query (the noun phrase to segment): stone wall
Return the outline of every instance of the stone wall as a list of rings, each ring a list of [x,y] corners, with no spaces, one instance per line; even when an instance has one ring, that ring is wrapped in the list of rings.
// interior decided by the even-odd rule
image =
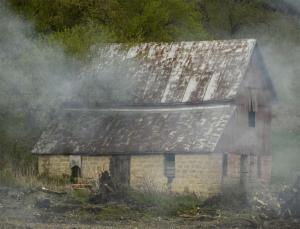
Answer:
[[[232,153],[228,153],[228,166],[227,175],[225,176],[223,176],[223,184],[228,185],[232,185],[239,184],[240,182],[240,160],[241,156],[240,154]]]
[[[220,191],[222,175],[222,155],[213,154],[209,155],[175,155],[175,177],[170,185],[170,191],[177,193],[189,192],[206,196]],[[147,156],[131,156],[131,176],[130,183],[132,187],[144,190],[150,190],[167,191],[168,189],[167,178],[164,173],[164,155],[151,155]]]
[[[38,166],[39,174],[43,174],[51,176],[61,176],[65,175],[69,176],[71,173],[70,167],[69,156],[50,156],[47,155],[43,156],[39,156],[38,159]]]
[[[130,175],[130,185],[134,188],[147,191],[167,191],[167,179],[164,174],[164,155],[143,155],[139,156],[131,156]]]
[[[193,192],[205,196],[217,193],[221,190],[221,184],[230,185],[239,184],[240,180],[240,154],[230,153],[228,156],[228,165],[227,176],[223,176],[222,161],[223,154],[213,154],[197,155],[193,154],[187,155],[179,154],[175,156],[175,177],[169,186],[165,174],[164,155],[149,155],[131,156],[130,163],[130,184],[133,188],[151,191],[171,191],[176,193],[189,192]],[[53,176],[69,176],[71,172],[69,156],[39,156],[39,173],[44,173]],[[83,179],[97,179],[100,173],[105,170],[109,170],[110,156],[81,156],[81,174]],[[257,180],[257,157],[252,155],[249,159],[250,170],[249,177],[253,181],[258,180],[268,184],[271,177],[271,156],[261,156],[261,177]]]
[[[205,196],[209,195],[214,194],[220,191],[221,186],[222,174],[222,154],[210,154],[208,155],[176,155],[175,164],[175,178],[172,183],[171,188],[172,191],[181,193],[184,192],[193,192],[200,195]]]
[[[38,169],[40,174],[46,174],[50,176],[70,176],[71,172],[69,156],[50,155],[50,156],[47,155],[43,156],[39,156],[38,161]],[[89,157],[91,156],[81,156],[81,172],[82,178],[89,179],[96,179],[103,170],[109,170],[109,163],[110,159],[109,157],[101,156]]]
[[[272,156],[264,155],[262,156],[261,157],[261,176],[260,178],[263,183],[268,184],[271,182],[271,178],[272,164]]]
[[[110,157],[108,156],[82,156],[81,160],[82,164],[81,173],[82,177],[88,179],[97,179],[102,172],[106,170],[107,171],[109,171]]]
[[[272,157],[267,155],[248,155],[249,172],[248,175],[248,182],[254,184],[261,183],[266,184],[270,183],[271,179],[272,161]],[[239,184],[240,182],[240,165],[241,155],[236,153],[229,153],[228,156],[228,171],[227,176],[223,176],[223,184],[226,185],[232,185]],[[258,163],[259,157],[261,161],[260,164],[260,176],[259,174]]]

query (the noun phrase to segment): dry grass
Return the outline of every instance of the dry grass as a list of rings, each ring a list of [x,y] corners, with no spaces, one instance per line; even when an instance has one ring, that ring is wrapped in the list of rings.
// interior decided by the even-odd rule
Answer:
[[[47,188],[55,191],[59,191],[65,189],[65,186],[69,183],[69,179],[60,177],[51,177],[51,178],[45,175],[37,175],[36,171],[32,168],[22,169],[22,171],[14,170],[8,167],[5,168],[1,170],[0,171],[0,185],[19,187],[30,188],[46,187]]]

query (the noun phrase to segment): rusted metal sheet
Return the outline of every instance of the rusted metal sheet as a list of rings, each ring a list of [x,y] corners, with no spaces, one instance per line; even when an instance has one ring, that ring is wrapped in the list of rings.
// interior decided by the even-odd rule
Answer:
[[[254,48],[256,44],[256,40],[231,40],[227,41],[210,41],[167,43],[149,43],[128,47],[124,45],[115,44],[106,46],[98,50],[97,57],[91,66],[90,66],[82,73],[83,75],[92,72],[97,75],[108,65],[114,62],[128,63],[128,68],[121,74],[128,75],[135,83],[132,89],[134,93],[132,102],[141,103],[168,103],[197,102],[215,100],[230,99],[234,97],[246,71]],[[113,67],[118,68],[118,63]]]
[[[136,153],[152,153],[175,152],[181,153],[190,152],[213,152],[220,137],[225,127],[235,108],[229,105],[220,105],[216,106],[173,109],[128,109],[112,111],[108,110],[83,111],[81,110],[73,111],[71,116],[66,115],[60,119],[56,125],[51,125],[49,129],[43,133],[42,137],[35,147],[33,153],[44,154],[91,154]]]

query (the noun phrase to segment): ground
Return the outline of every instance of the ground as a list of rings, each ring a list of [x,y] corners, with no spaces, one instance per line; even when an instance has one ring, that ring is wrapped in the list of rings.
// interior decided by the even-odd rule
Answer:
[[[194,207],[187,208],[183,206],[172,210],[178,211],[173,213],[168,207],[166,211],[163,209],[157,209],[153,206],[145,204],[138,204],[134,202],[127,202],[121,201],[102,204],[94,204],[86,202],[84,193],[57,193],[39,188],[27,188],[0,186],[0,228],[300,228],[299,219],[277,217],[275,213],[270,214],[267,212],[263,213],[252,207],[248,206],[227,208],[223,208],[217,207],[212,203],[207,202],[209,206],[203,207],[199,206],[195,203]]]

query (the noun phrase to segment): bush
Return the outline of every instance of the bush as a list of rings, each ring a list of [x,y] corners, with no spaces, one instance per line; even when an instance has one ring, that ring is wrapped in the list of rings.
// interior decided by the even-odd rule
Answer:
[[[152,214],[160,216],[175,216],[187,210],[196,209],[199,205],[203,203],[202,199],[193,194],[172,194],[168,193],[150,192],[143,192],[135,191],[131,190],[128,195],[129,195],[129,199],[139,206],[143,206],[147,207]]]
[[[226,208],[233,209],[238,209],[242,208],[247,205],[247,192],[238,184],[236,185],[223,186],[221,192],[218,194],[209,198],[203,202],[202,207],[204,207],[208,206],[212,208],[219,208],[228,209]]]
[[[72,198],[80,202],[81,203],[87,203],[90,197],[90,193],[91,194],[89,190],[87,189],[75,189],[70,193],[71,197]]]
[[[12,172],[10,169],[5,168],[1,170],[0,171],[0,187],[1,185],[8,186],[15,186],[17,183],[17,181]]]

